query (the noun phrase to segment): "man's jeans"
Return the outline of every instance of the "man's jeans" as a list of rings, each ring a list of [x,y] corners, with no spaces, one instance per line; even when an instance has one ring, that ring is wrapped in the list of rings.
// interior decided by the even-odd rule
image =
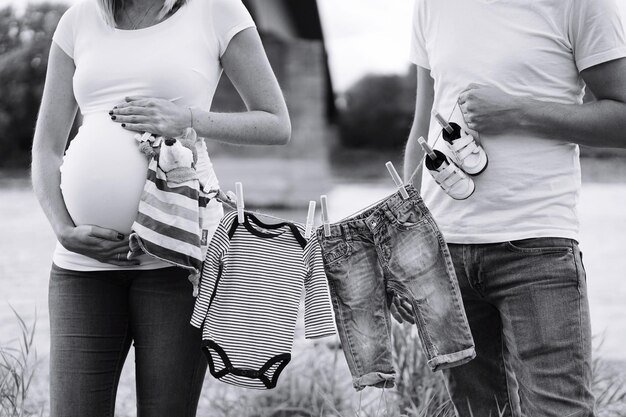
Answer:
[[[468,319],[476,345],[477,358],[464,366],[444,371],[450,392],[460,417],[498,416],[498,408],[505,411],[504,416],[545,417],[588,417],[594,415],[594,399],[590,390],[591,380],[591,356],[590,325],[585,274],[577,241],[561,238],[537,238],[502,243],[475,245],[449,244]]]
[[[353,380],[354,387],[359,390],[367,386],[392,387],[395,379],[391,350],[389,300],[395,295],[410,301],[413,307],[418,330],[430,367],[434,370],[463,364],[475,356],[472,338],[463,308],[459,289],[448,249],[431,215],[414,188],[408,185],[409,198],[404,201],[398,192],[361,214],[331,226],[331,237],[325,237],[322,227],[317,232],[321,247],[339,334]]]
[[[189,324],[194,302],[191,283],[187,280],[188,272],[179,268],[167,268],[144,271],[125,270],[86,272],[66,270],[53,265],[50,279],[49,300],[51,341],[50,364],[50,417],[110,417],[114,415],[116,393],[121,371],[131,344],[134,342],[137,398],[137,415],[145,417],[159,417],[164,416],[191,417],[196,415],[196,409],[206,369],[206,361],[201,352],[201,333]]]

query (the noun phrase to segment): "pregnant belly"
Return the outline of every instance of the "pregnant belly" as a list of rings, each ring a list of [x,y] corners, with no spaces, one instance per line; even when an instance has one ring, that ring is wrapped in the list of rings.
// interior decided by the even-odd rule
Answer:
[[[112,229],[125,234],[129,233],[136,214],[146,177],[148,162],[146,158],[139,150],[133,133],[124,129],[104,114],[86,116],[83,124],[66,153],[61,170],[61,190],[67,209],[75,224],[80,225],[88,224]]]

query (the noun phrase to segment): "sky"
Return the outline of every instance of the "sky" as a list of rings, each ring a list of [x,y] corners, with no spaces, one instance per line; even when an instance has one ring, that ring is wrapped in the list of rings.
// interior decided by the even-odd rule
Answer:
[[[324,33],[326,38],[329,61],[334,86],[337,91],[343,91],[365,74],[370,73],[400,73],[405,71],[410,64],[408,60],[411,20],[413,0],[318,0]],[[23,8],[29,1],[42,1],[40,0],[0,0],[0,7],[10,3]],[[615,0],[621,8],[622,20],[626,23],[626,0]],[[79,0],[64,0],[69,5]]]

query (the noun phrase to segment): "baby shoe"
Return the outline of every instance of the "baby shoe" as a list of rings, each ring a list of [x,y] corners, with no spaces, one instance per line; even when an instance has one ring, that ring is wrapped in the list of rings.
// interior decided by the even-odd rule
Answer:
[[[449,160],[447,156],[435,148],[434,153],[438,156],[434,160],[427,155],[425,159],[425,165],[435,180],[448,195],[454,199],[458,200],[462,200],[466,199],[472,195],[475,189],[475,185],[472,179],[453,162]]]
[[[488,163],[488,159],[486,153],[480,144],[474,138],[474,137],[465,131],[457,123],[451,122],[448,124],[453,128],[453,132],[449,133],[445,128],[442,132],[443,137],[453,154],[453,158],[457,165],[466,173],[473,176],[478,175],[486,169]]]

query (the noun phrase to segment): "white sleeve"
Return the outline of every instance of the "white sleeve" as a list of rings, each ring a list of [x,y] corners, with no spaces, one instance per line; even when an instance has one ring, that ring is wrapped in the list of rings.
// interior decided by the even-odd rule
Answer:
[[[572,4],[569,17],[569,34],[578,70],[581,71],[590,67],[619,58],[626,57],[626,44],[623,25],[621,21],[618,7],[615,0],[574,0]]]
[[[426,7],[425,0],[415,0],[412,24],[409,60],[419,66],[430,69],[429,59],[426,47],[426,39],[424,34],[426,30]]]
[[[213,28],[214,34],[217,40],[219,53],[220,58],[224,54],[232,38],[238,33],[247,28],[256,26],[249,12],[243,4],[241,0],[212,0],[211,5],[211,27]]]
[[[70,7],[61,17],[52,38],[53,42],[57,44],[67,55],[74,59],[74,50],[76,27],[77,20],[76,17],[77,11],[79,4]]]

